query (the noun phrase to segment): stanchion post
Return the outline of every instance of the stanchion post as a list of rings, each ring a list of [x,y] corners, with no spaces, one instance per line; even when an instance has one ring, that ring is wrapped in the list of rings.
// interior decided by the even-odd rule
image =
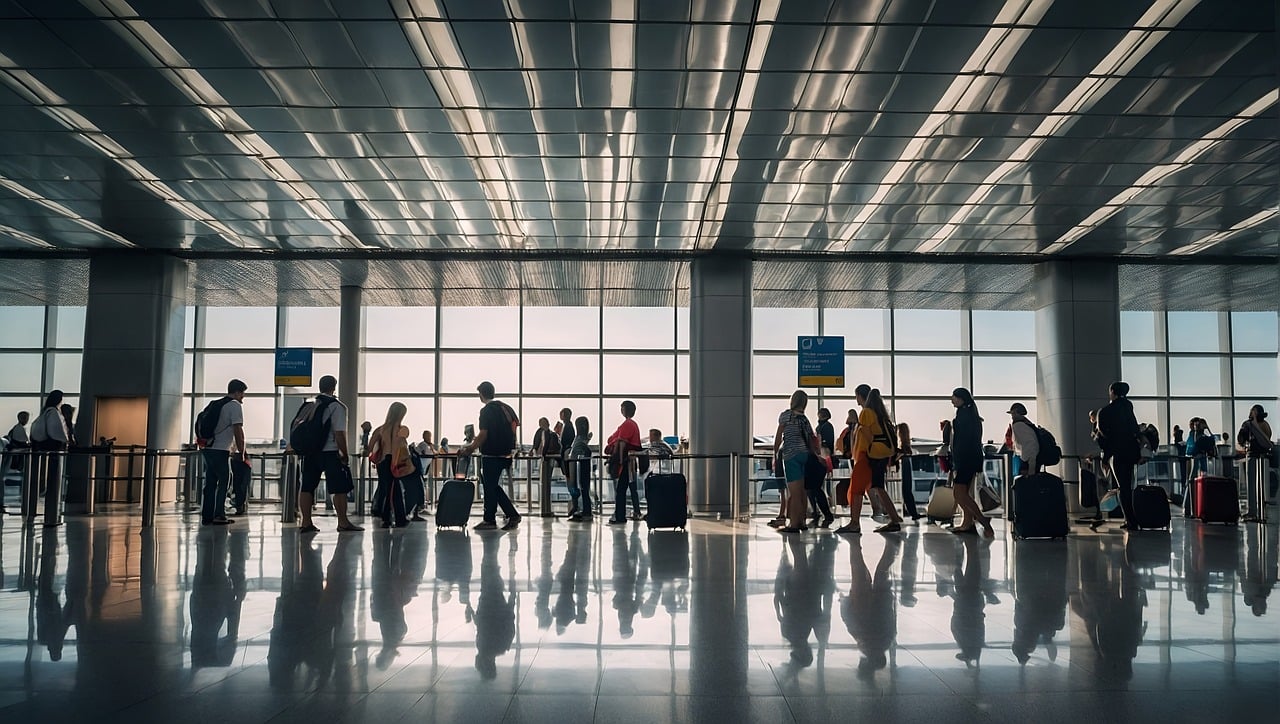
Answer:
[[[299,485],[298,484],[298,475],[299,457],[286,454],[282,460],[281,471],[281,523],[294,523],[297,519]]]
[[[157,471],[157,451],[150,449],[145,450],[142,498],[143,528],[150,528],[154,526],[158,495],[156,475]]]

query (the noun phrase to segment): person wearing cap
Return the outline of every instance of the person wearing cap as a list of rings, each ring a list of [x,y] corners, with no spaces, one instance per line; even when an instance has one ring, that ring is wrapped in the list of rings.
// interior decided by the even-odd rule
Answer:
[[[1027,408],[1021,403],[1013,403],[1007,412],[1012,418],[1013,451],[1022,462],[1022,469],[1030,475],[1034,475],[1040,471],[1037,462],[1039,451],[1039,444],[1034,424],[1027,417]]]

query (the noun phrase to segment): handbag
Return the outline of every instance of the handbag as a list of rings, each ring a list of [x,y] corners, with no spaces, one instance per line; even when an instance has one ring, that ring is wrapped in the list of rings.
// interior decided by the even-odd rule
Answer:
[[[1106,513],[1110,513],[1120,507],[1119,493],[1118,490],[1109,490],[1100,500],[1098,506],[1100,511]]]

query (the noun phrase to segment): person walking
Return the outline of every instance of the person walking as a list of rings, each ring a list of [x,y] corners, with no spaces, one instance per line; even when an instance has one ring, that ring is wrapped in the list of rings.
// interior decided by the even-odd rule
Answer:
[[[1027,408],[1021,403],[1013,403],[1007,412],[1012,418],[1011,426],[1013,442],[1012,447],[1016,460],[1020,461],[1020,470],[1029,475],[1034,475],[1040,471],[1042,466],[1038,463],[1039,449],[1039,442],[1035,426],[1027,417]]]
[[[631,453],[643,449],[638,426],[633,419],[636,413],[636,404],[630,400],[625,400],[619,407],[624,419],[607,441],[606,450],[609,456],[609,470],[615,481],[615,512],[608,522],[612,525],[624,524],[626,520],[626,495],[629,487],[631,493],[635,520],[640,518],[638,494],[635,487],[634,472]]]
[[[402,486],[392,469],[394,456],[404,417],[407,413],[407,408],[403,403],[393,402],[389,407],[383,424],[371,432],[369,444],[370,458],[375,461],[378,484],[373,500],[374,513],[380,517],[382,527],[404,527],[408,525]]]
[[[1111,470],[1118,487],[1121,507],[1126,522],[1120,526],[1127,531],[1133,518],[1132,495],[1136,467],[1141,457],[1141,443],[1139,439],[1139,425],[1131,402],[1127,397],[1131,387],[1121,380],[1109,385],[1108,393],[1110,401],[1098,414],[1098,439],[1103,451],[1104,459],[1109,461]]]
[[[855,389],[855,395],[861,408],[854,444],[854,465],[864,464],[870,467],[870,486],[867,492],[872,501],[889,517],[889,522],[874,531],[878,533],[898,532],[901,528],[902,517],[898,515],[896,508],[886,489],[887,469],[896,452],[895,428],[878,389],[862,384]]]
[[[585,416],[579,416],[573,423],[574,431],[572,447],[566,459],[572,471],[568,478],[569,488],[572,499],[569,520],[575,522],[590,522],[592,518],[592,507],[590,483],[591,477],[591,454],[590,443],[593,434],[590,430],[589,421]]]
[[[497,508],[501,507],[507,520],[501,530],[514,530],[519,524],[522,517],[515,508],[500,483],[502,474],[511,468],[513,453],[517,446],[515,429],[520,423],[511,407],[495,399],[496,391],[491,382],[484,381],[476,388],[483,405],[479,417],[479,430],[474,439],[459,449],[460,457],[468,457],[478,450],[481,454],[481,481],[484,493],[483,516],[482,522],[475,526],[475,530],[497,530],[496,517]]]
[[[232,523],[224,514],[230,475],[230,459],[233,449],[242,461],[246,461],[242,402],[248,386],[241,380],[233,379],[228,383],[226,396],[209,404],[197,419],[197,427],[212,433],[207,446],[201,451],[205,466],[205,481],[202,493],[201,525],[226,525]],[[204,421],[205,415],[213,417],[213,421]]]
[[[976,524],[982,525],[984,537],[994,538],[994,531],[989,520],[973,496],[972,489],[975,477],[983,472],[984,458],[982,446],[982,419],[971,393],[965,388],[955,388],[950,401],[957,410],[952,425],[951,462],[954,472],[953,491],[956,501],[962,512],[961,525],[952,530],[956,533],[976,533]]]
[[[810,455],[818,456],[820,453],[813,430],[805,415],[809,395],[804,390],[796,390],[790,398],[789,407],[780,414],[774,442],[774,455],[782,460],[787,490],[787,525],[778,529],[782,533],[794,534],[808,529],[804,524],[807,501],[805,490],[805,467]]]
[[[327,493],[332,496],[334,508],[338,518],[337,531],[342,532],[356,532],[364,529],[352,523],[348,516],[348,495],[355,489],[349,467],[349,455],[347,433],[348,407],[336,398],[337,379],[330,375],[325,375],[318,380],[319,393],[312,405],[309,415],[319,415],[325,434],[325,441],[318,452],[303,455],[299,499],[300,519],[299,530],[303,533],[313,533],[318,531],[311,518],[315,492],[323,473]]]
[[[898,441],[897,450],[893,459],[893,464],[900,472],[903,506],[903,514],[908,517],[914,522],[923,517],[918,511],[918,507],[914,495],[913,469],[911,463],[911,458],[914,452],[911,442],[911,433],[907,423],[903,422],[897,424],[896,430]]]

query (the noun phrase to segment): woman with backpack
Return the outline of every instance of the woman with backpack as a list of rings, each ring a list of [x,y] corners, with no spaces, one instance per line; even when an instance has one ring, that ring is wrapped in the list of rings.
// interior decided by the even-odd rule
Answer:
[[[982,445],[982,418],[971,393],[965,388],[955,388],[950,401],[957,410],[952,425],[951,462],[954,472],[953,491],[956,502],[962,511],[962,520],[960,525],[952,530],[956,533],[976,533],[976,524],[981,524],[985,538],[994,538],[994,532],[989,519],[984,513],[971,492],[974,478],[983,472],[984,460]]]
[[[863,495],[870,495],[873,505],[877,503],[890,519],[889,523],[875,530],[879,533],[899,532],[903,518],[898,514],[885,488],[888,467],[897,450],[892,422],[878,390],[862,383],[855,390],[856,399],[862,409],[859,414],[852,447],[853,466],[849,490],[850,522],[836,532],[860,535],[860,514]]]

